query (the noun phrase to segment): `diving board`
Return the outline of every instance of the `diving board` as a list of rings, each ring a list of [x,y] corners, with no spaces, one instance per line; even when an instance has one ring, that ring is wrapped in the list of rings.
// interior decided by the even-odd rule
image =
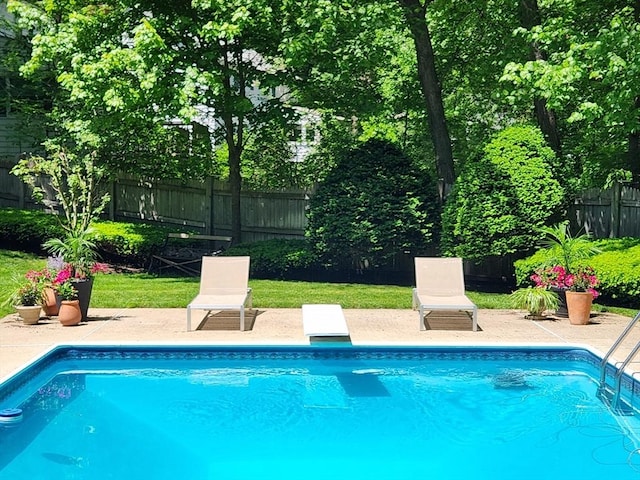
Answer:
[[[349,331],[341,306],[337,304],[306,304],[302,306],[302,311],[304,334],[310,337],[349,336]]]

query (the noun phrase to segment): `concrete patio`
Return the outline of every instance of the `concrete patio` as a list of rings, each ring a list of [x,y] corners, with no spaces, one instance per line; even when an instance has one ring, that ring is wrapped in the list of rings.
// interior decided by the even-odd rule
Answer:
[[[0,380],[6,378],[49,349],[58,344],[176,344],[309,345],[309,338],[304,336],[300,309],[267,309],[256,309],[247,314],[247,331],[239,331],[239,314],[232,312],[215,313],[201,322],[205,312],[194,312],[194,319],[197,330],[186,332],[186,309],[89,309],[89,321],[74,327],[64,327],[54,318],[42,317],[38,325],[24,325],[14,313],[0,319]],[[364,310],[353,309],[344,311],[352,343],[360,345],[584,345],[604,355],[629,323],[629,318],[609,313],[593,313],[590,324],[585,326],[571,326],[567,318],[536,321],[524,319],[523,312],[512,310],[480,310],[478,316],[479,332],[471,331],[471,322],[465,315],[429,316],[428,330],[419,331],[418,314],[410,309],[394,310]],[[640,327],[636,326],[629,337],[616,352],[615,359],[621,362],[640,339]],[[640,376],[640,354],[629,368],[636,376]]]

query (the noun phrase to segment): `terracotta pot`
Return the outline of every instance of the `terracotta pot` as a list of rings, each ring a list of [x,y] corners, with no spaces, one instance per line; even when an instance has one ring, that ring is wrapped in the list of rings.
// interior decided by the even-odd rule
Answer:
[[[44,294],[43,309],[46,316],[54,316],[58,315],[59,308],[58,306],[56,293],[53,288],[44,288]]]
[[[591,308],[593,300],[593,295],[589,292],[580,292],[566,291],[566,297],[568,313],[570,323],[574,325],[586,325],[589,323],[590,319]]]
[[[37,324],[39,320],[41,312],[41,305],[31,306],[25,306],[19,305],[14,307],[22,320],[24,324],[30,325]]]
[[[87,321],[88,317],[88,311],[91,295],[92,293],[93,279],[73,279],[73,285],[77,292],[77,296],[80,303],[80,308],[82,316],[82,321]],[[61,299],[58,299],[58,308],[61,303]]]
[[[79,300],[62,300],[60,306],[58,314],[58,319],[63,326],[71,326],[78,325],[82,318],[82,314],[80,308]]]

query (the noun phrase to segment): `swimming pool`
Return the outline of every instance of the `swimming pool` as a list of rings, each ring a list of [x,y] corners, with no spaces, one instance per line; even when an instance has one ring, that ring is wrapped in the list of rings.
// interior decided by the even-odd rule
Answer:
[[[596,396],[599,358],[586,350],[569,348],[525,349],[458,348],[184,347],[63,347],[56,350],[0,386],[0,409],[19,406],[23,411],[23,422],[0,428],[0,479],[69,478],[93,479],[289,479],[340,478],[357,479],[469,478],[478,479],[601,478],[638,479],[640,475],[640,415],[613,415]],[[640,389],[625,379],[625,398],[631,402]]]

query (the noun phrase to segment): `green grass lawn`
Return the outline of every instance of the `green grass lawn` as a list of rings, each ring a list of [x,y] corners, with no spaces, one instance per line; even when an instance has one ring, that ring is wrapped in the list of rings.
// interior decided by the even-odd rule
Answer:
[[[411,308],[411,287],[352,284],[318,283],[310,282],[263,280],[250,279],[249,283],[253,290],[253,305],[258,308],[298,308],[304,303],[339,303],[345,308],[371,308],[400,309]],[[142,273],[99,274],[94,284],[91,306],[95,308],[184,308],[197,293],[199,286],[199,278],[171,277],[158,277]],[[45,259],[27,253],[5,250],[0,250],[0,297],[3,301],[0,311],[0,318],[14,311],[12,306],[3,302],[14,288],[16,278],[22,277],[28,270],[45,268]],[[511,308],[509,294],[494,294],[470,291],[468,295],[479,308],[486,309]],[[594,305],[594,310],[608,310],[631,317],[636,313],[634,310]]]

